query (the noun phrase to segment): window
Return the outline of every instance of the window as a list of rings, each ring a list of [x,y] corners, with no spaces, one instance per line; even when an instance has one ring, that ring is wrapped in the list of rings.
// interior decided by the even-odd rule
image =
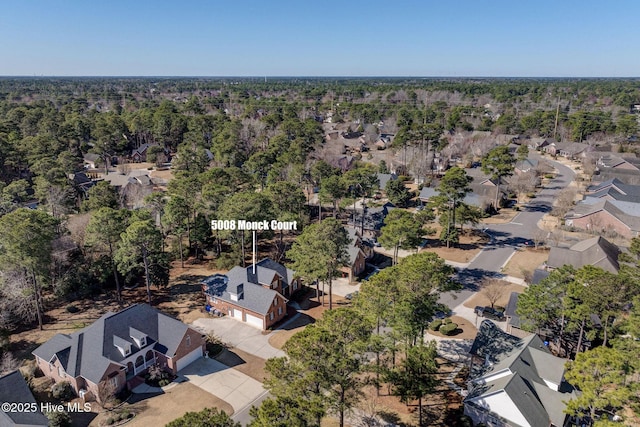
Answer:
[[[278,315],[281,315],[282,313],[282,307],[278,307]]]
[[[113,388],[117,388],[118,386],[118,377],[117,375],[109,379],[110,384]]]
[[[131,354],[131,350],[130,348],[126,348],[124,352],[124,355],[127,356]]]
[[[274,315],[273,312],[270,312],[269,314],[270,320],[273,320],[274,319]]]
[[[144,347],[146,344],[146,336],[144,336],[140,338],[140,347]]]
[[[191,337],[188,335],[187,335],[185,340],[187,348],[188,347],[192,346],[191,345]]]
[[[274,298],[273,303],[274,307],[278,305],[278,301],[277,298]]]
[[[58,375],[63,378],[65,378],[65,374],[64,370],[60,365],[58,368]]]

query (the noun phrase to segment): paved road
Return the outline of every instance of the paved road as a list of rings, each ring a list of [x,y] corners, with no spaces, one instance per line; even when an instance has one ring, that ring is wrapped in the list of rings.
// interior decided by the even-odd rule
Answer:
[[[523,209],[511,222],[504,224],[494,224],[488,225],[485,231],[491,238],[490,243],[464,268],[458,270],[457,280],[465,286],[461,292],[442,294],[439,301],[452,309],[468,298],[478,289],[478,285],[481,279],[488,276],[502,277],[501,269],[515,253],[516,248],[521,247],[532,238],[538,229],[537,225],[544,215],[552,209],[553,200],[561,190],[568,186],[575,176],[573,170],[566,166],[554,161],[544,159],[552,164],[558,172],[557,176],[529,203]],[[540,156],[535,153],[530,156],[536,159],[543,160]]]

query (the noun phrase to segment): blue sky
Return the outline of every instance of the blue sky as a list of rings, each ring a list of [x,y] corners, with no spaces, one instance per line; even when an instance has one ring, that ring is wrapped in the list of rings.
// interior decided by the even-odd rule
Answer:
[[[0,75],[111,76],[479,76],[620,77],[640,75],[640,48],[638,42],[638,22],[640,3],[636,0],[592,1],[556,0],[502,1],[361,0],[323,1],[290,0],[172,1],[156,0],[102,1],[82,0],[3,0],[0,12]]]

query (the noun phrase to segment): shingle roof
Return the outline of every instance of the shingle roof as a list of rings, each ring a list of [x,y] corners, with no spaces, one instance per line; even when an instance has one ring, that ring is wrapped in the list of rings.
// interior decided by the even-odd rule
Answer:
[[[558,268],[564,265],[571,265],[576,268],[580,268],[586,265],[593,265],[614,273],[619,270],[618,255],[620,252],[619,248],[602,237],[598,236],[578,242],[569,248],[557,247],[552,247],[549,254],[547,265],[553,268]]]
[[[504,313],[509,319],[508,321],[511,326],[518,328],[520,327],[520,321],[519,317],[516,313],[516,310],[519,293],[517,292],[511,292],[507,305],[506,305]]]
[[[224,275],[219,274],[209,277],[202,282],[206,287],[206,292],[215,297],[259,314],[266,315],[269,310],[274,299],[280,294],[276,291],[262,286],[261,284],[271,284],[276,274],[281,277],[283,288],[289,287],[295,276],[294,271],[266,257],[256,264],[256,274],[253,273],[253,266],[243,267],[235,266]],[[243,285],[243,294],[237,298],[231,299],[231,293],[236,294],[239,285]]]
[[[19,371],[14,371],[0,377],[0,402],[32,404],[37,403],[23,377]],[[0,411],[0,426],[49,426],[49,420],[39,410],[34,412],[26,411],[14,412]],[[38,409],[41,406],[37,405]]]
[[[378,173],[377,176],[379,184],[379,188],[384,190],[385,189],[388,182],[392,180],[396,180],[397,179],[397,175],[396,174],[392,174]]]
[[[122,364],[125,358],[114,344],[130,343],[133,353],[137,350],[136,344],[130,334],[130,328],[134,328],[136,335],[146,334],[148,346],[170,357],[174,356],[178,347],[188,328],[186,324],[164,314],[156,309],[145,304],[136,304],[116,313],[109,312],[101,317],[88,327],[69,335],[59,334],[36,349],[33,354],[49,362],[55,356],[59,359],[66,372],[74,377],[81,376],[96,384],[100,381],[103,375],[111,363]]]
[[[552,422],[556,425],[562,425],[565,417],[563,411],[566,401],[573,397],[574,393],[564,393],[562,388],[558,391],[548,387],[546,382],[561,385],[563,377],[565,360],[552,355],[537,335],[521,339],[505,333],[490,321],[484,320],[481,324],[478,334],[472,346],[471,353],[486,360],[485,366],[473,378],[474,386],[465,400],[465,404],[476,405],[475,401],[491,394],[504,392],[526,420],[528,424],[534,427],[548,427]],[[486,411],[490,411],[500,417],[510,416],[499,412],[501,408],[481,407]],[[505,374],[494,379],[490,376],[498,373]]]

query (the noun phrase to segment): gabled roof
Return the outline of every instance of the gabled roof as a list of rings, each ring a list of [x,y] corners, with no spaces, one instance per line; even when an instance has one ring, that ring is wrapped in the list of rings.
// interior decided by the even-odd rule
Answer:
[[[620,252],[619,248],[602,237],[598,236],[578,242],[569,248],[557,247],[552,247],[549,254],[547,265],[553,268],[559,268],[565,265],[571,265],[576,268],[580,268],[586,265],[593,265],[614,273],[619,270],[618,255]]]
[[[37,403],[26,382],[19,371],[14,371],[0,377],[0,402],[5,403],[36,404]],[[34,412],[26,411],[12,412],[0,411],[0,426],[49,426],[49,420],[38,410]],[[41,407],[38,403],[37,408]]]
[[[276,291],[262,286],[271,284],[276,275],[282,279],[283,289],[290,285],[294,278],[295,272],[267,257],[256,264],[256,273],[253,272],[253,266],[246,267],[235,266],[224,275],[218,274],[204,279],[202,283],[205,287],[205,292],[212,296],[262,315],[266,315],[273,303],[274,298],[278,297],[285,298]],[[232,299],[231,294],[237,295],[238,286],[242,286],[243,293]]]
[[[508,318],[508,323],[512,326],[519,328],[520,326],[520,321],[519,317],[516,312],[518,298],[520,294],[517,292],[511,292],[509,299],[504,311],[505,316]]]
[[[615,178],[598,184],[590,186],[587,190],[586,196],[589,197],[598,198],[609,197],[615,200],[631,202],[636,203],[640,202],[640,185],[632,185],[626,184]]]
[[[117,313],[109,312],[101,317],[88,327],[69,335],[63,334],[58,334],[35,350],[33,354],[49,362],[56,356],[60,362],[66,373],[74,377],[82,376],[97,385],[111,363],[123,364],[125,357],[114,344],[124,345],[128,343],[137,350],[137,346],[130,333],[132,327],[137,334],[141,333],[147,335],[147,346],[169,357],[174,357],[177,349],[188,328],[186,324],[164,314],[156,309],[145,304],[135,304]]]
[[[566,219],[572,219],[579,218],[593,214],[602,211],[606,212],[621,222],[632,231],[640,231],[640,203],[636,203],[613,200],[605,200],[588,198],[575,205],[574,210],[567,214]]]
[[[474,386],[465,400],[465,404],[472,404],[507,420],[514,415],[501,412],[502,407],[486,405],[490,397],[503,392],[531,427],[548,427],[552,424],[562,427],[565,417],[564,411],[565,402],[574,396],[572,389],[562,381],[566,360],[553,356],[537,335],[521,339],[502,331],[492,321],[484,320],[472,345],[471,354],[478,356],[487,361],[479,371],[472,373]],[[550,385],[559,389],[551,388]]]
[[[528,158],[521,161],[519,161],[515,164],[515,168],[521,171],[525,172],[529,170],[534,169],[538,166],[538,160],[534,159],[528,159]]]
[[[388,182],[392,180],[397,180],[397,175],[395,174],[378,173],[377,176],[379,184],[379,188],[384,190],[385,189]]]

